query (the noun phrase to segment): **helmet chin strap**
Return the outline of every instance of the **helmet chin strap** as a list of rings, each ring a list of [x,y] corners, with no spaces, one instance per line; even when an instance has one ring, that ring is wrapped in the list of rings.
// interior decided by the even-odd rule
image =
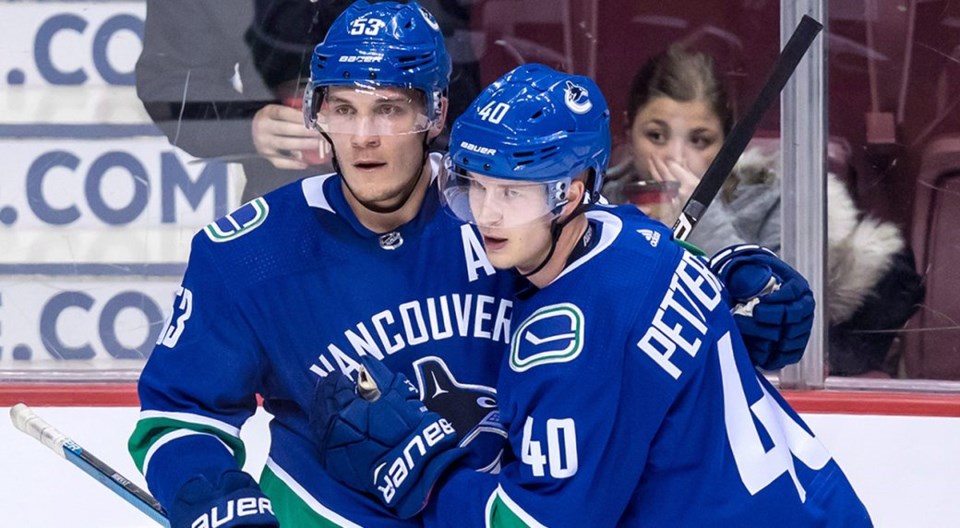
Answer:
[[[579,215],[586,209],[585,205],[581,203],[574,210],[565,220],[554,219],[551,223],[551,245],[547,254],[538,266],[531,271],[526,273],[520,272],[520,276],[525,278],[533,275],[542,270],[551,259],[555,252],[558,242],[563,230],[566,226],[570,222]]]
[[[354,199],[366,209],[375,213],[382,214],[388,214],[396,212],[405,205],[415,190],[422,176],[424,166],[427,162],[428,154],[428,148],[431,141],[428,139],[429,135],[429,131],[425,131],[423,137],[421,162],[413,175],[408,179],[407,183],[404,187],[402,197],[396,205],[384,207],[361,199],[352,188],[346,178],[341,178],[341,180]],[[331,146],[332,156],[332,165],[336,172],[343,175],[343,172],[338,160],[337,154],[332,140],[326,132],[321,132],[324,138],[328,141]]]
[[[540,264],[531,271],[526,273],[520,272],[519,275],[525,278],[535,274],[543,269],[550,260],[555,252],[558,241],[563,229],[567,222],[560,222],[555,219],[551,223],[551,243],[550,248],[547,254]]]

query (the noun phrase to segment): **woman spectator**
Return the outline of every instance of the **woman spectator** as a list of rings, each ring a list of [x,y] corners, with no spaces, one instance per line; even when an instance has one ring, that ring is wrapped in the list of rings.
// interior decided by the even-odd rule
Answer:
[[[611,170],[602,194],[613,203],[632,202],[649,214],[670,226],[719,150],[735,119],[732,104],[709,56],[674,46],[647,62],[635,75],[629,96],[626,115],[626,138],[631,157]],[[913,254],[896,225],[866,216],[859,211],[844,185],[834,174],[828,174],[827,191],[827,261],[826,312],[830,329],[830,371],[836,375],[894,375],[897,367],[886,356],[897,331],[905,324],[923,297],[923,287],[915,269]],[[688,240],[710,254],[733,244],[755,243],[780,252],[780,189],[776,154],[753,147],[747,150]],[[656,189],[659,199],[649,200],[646,189]]]

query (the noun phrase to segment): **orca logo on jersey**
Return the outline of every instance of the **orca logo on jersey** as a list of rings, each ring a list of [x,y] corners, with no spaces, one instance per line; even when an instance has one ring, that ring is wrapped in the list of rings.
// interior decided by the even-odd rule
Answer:
[[[252,231],[263,224],[269,213],[269,207],[264,198],[259,197],[243,205],[231,213],[207,225],[204,230],[208,237],[214,242],[223,243],[238,238]]]
[[[500,421],[495,389],[484,385],[468,384],[459,381],[450,370],[442,358],[432,356],[426,356],[415,361],[413,366],[421,399],[429,410],[437,413],[450,421],[460,436],[459,447],[464,448],[469,447],[470,454],[467,463],[470,467],[479,471],[495,473],[499,471],[504,444],[507,434]]]
[[[582,311],[575,305],[568,302],[541,307],[521,323],[511,341],[510,368],[517,372],[522,372],[539,365],[573,361],[583,349],[584,335],[584,317]]]

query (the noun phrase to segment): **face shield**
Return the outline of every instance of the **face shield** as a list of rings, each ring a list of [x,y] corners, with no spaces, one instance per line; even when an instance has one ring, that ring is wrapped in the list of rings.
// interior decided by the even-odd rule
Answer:
[[[571,177],[565,176],[550,180],[534,182],[491,177],[469,172],[454,164],[448,155],[444,159],[444,168],[438,178],[441,201],[455,217],[479,227],[509,229],[537,222],[547,223],[557,217],[566,203],[571,181]]]
[[[311,109],[316,109],[312,120],[308,118],[308,125],[324,133],[331,135],[372,136],[390,136],[422,133],[433,127],[436,123],[427,116],[423,94],[417,90],[357,84],[350,86],[337,86],[317,87],[310,97],[314,104],[310,105]]]

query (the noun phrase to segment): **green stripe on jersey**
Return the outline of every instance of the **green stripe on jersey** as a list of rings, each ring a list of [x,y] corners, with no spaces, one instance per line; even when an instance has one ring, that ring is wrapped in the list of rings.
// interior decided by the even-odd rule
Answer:
[[[491,494],[486,506],[486,526],[489,528],[543,528],[542,524],[538,522],[528,513],[523,508],[518,505],[499,487]]]
[[[137,425],[128,442],[128,449],[139,471],[143,472],[143,464],[147,454],[153,444],[168,434],[180,430],[187,430],[214,435],[232,449],[238,466],[242,467],[246,457],[245,446],[240,438],[226,433],[220,429],[212,426],[194,423],[168,418],[143,418],[138,421]]]
[[[341,528],[342,525],[325,517],[313,509],[269,467],[264,467],[259,482],[262,491],[270,498],[275,516],[283,527],[289,526],[300,528]]]

